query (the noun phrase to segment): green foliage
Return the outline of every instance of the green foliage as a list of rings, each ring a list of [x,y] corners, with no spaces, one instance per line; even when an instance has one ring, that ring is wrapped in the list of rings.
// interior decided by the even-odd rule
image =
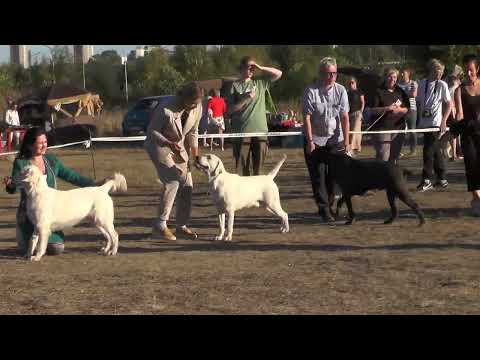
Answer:
[[[380,72],[387,63],[395,63],[397,67],[408,66],[413,68],[416,78],[425,76],[425,63],[432,57],[437,57],[446,64],[446,74],[456,65],[461,65],[461,59],[467,53],[478,53],[480,45],[331,45],[228,45],[208,47],[204,45],[177,45],[172,53],[160,47],[151,51],[143,58],[135,59],[130,57],[127,68],[129,99],[135,101],[141,97],[155,95],[174,94],[182,84],[188,81],[213,79],[236,75],[240,59],[246,55],[254,57],[260,65],[277,67],[283,71],[282,79],[274,84],[271,90],[272,95],[276,102],[285,101],[296,101],[301,98],[305,87],[316,79],[320,59],[326,56],[335,56],[339,65],[368,66]],[[21,92],[25,89],[37,88],[52,84],[53,78],[52,55],[56,82],[67,82],[83,88],[83,70],[85,71],[86,89],[100,94],[107,108],[125,103],[125,66],[121,64],[121,57],[115,50],[109,50],[96,55],[85,65],[73,64],[72,54],[67,46],[54,46],[50,54],[27,70],[17,66],[7,65],[0,66],[0,92],[5,93]]]

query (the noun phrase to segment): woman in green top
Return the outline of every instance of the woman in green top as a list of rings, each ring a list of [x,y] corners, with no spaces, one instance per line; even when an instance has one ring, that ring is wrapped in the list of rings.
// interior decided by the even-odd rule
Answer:
[[[71,169],[64,166],[61,161],[51,154],[46,155],[47,147],[47,139],[45,130],[38,127],[32,127],[25,134],[19,153],[14,162],[11,177],[5,177],[4,181],[6,186],[6,191],[11,194],[15,193],[17,189],[12,180],[25,166],[33,164],[39,168],[46,178],[48,186],[53,188],[57,188],[56,177],[80,187],[96,186],[94,180],[80,175]],[[26,196],[25,191],[21,188],[21,198],[17,213],[17,222],[16,231],[17,245],[21,253],[25,254],[28,242],[32,235],[34,228],[26,214]],[[60,230],[51,234],[48,241],[47,254],[52,255],[56,255],[62,253],[64,249],[64,234]]]

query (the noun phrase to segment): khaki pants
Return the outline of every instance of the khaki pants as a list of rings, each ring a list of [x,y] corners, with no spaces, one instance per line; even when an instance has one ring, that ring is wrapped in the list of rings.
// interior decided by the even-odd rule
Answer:
[[[350,125],[351,131],[353,131],[357,132],[361,131],[362,119],[363,121],[362,112],[360,111],[356,111],[350,114]],[[350,139],[351,143],[351,149],[354,150],[361,151],[362,134],[352,134]]]
[[[191,216],[192,200],[193,184],[191,172],[190,172],[186,163],[177,165],[183,169],[185,176],[180,176],[174,167],[170,168],[161,163],[154,163],[156,168],[159,179],[164,184],[164,189],[160,196],[160,201],[158,209],[158,221],[155,225],[158,225],[158,222],[162,221],[168,221],[175,201],[177,199],[176,210],[176,226],[179,227],[186,225]]]
[[[396,134],[373,134],[374,147],[376,151],[376,159],[394,163],[399,159],[402,147],[405,137],[405,133],[400,133]]]
[[[236,139],[233,143],[233,154],[235,159],[237,175],[248,176],[253,175],[249,168],[252,163],[253,173],[254,176],[263,174],[263,167],[268,151],[267,137],[254,137],[250,138],[242,138]]]

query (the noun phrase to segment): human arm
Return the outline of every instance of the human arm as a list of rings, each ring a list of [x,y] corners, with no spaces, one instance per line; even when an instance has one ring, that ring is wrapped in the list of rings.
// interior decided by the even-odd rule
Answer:
[[[306,138],[306,153],[310,155],[315,149],[315,145],[313,141],[313,133],[312,126],[311,117],[314,111],[314,107],[312,93],[311,95],[310,89],[307,88],[304,93],[303,100],[303,106],[304,128],[304,134]]]
[[[463,120],[464,118],[462,101],[461,100],[461,89],[459,86],[455,91],[454,96],[456,112],[455,116],[455,120],[458,122]]]
[[[365,108],[365,97],[362,93],[362,95],[360,95],[361,108],[360,111],[362,114]]]
[[[348,153],[350,150],[350,130],[349,113],[350,109],[348,99],[348,95],[345,89],[343,87],[340,98],[339,111],[341,125],[343,134],[345,150]]]
[[[199,155],[198,138],[198,130],[202,115],[203,111],[202,106],[203,105],[199,104],[199,109],[197,109],[198,113],[198,116],[196,120],[194,125],[186,135],[185,140],[186,138],[186,142],[185,145],[189,147],[190,152],[190,156],[195,159],[195,164],[198,160]]]
[[[5,114],[5,121],[7,125],[12,126],[13,124],[13,119],[11,115],[11,112],[7,110],[7,112]]]
[[[52,155],[47,156],[47,161],[49,161],[49,165],[53,168],[56,174],[59,178],[63,180],[79,187],[86,187],[95,186],[96,182],[92,179],[81,175],[75,171],[63,165],[63,163],[57,158]]]
[[[254,98],[256,94],[255,90],[239,95],[239,98],[237,102],[235,102],[235,95],[233,87],[232,88],[232,92],[230,95],[230,103],[228,107],[228,112],[226,113],[230,116],[241,110]]]
[[[20,172],[22,168],[18,159],[15,159],[12,169],[11,176],[8,176],[4,178],[4,183],[6,187],[6,192],[10,194],[15,194],[17,189],[15,183],[13,182],[13,178],[15,178]]]
[[[278,69],[271,67],[267,67],[258,65],[255,61],[253,64],[258,70],[265,72],[270,78],[271,82],[274,82],[280,79],[282,75],[282,71]]]
[[[446,84],[442,87],[443,96],[442,97],[443,101],[447,104],[447,108],[442,117],[442,121],[440,125],[440,132],[443,133],[446,131],[447,125],[447,121],[451,113],[454,106],[453,100],[451,98],[450,93]]]
[[[165,108],[161,107],[158,108],[152,113],[149,127],[147,131],[151,136],[156,144],[161,147],[165,146],[169,146],[173,150],[179,151],[180,147],[177,143],[170,140],[163,135],[161,131],[166,123],[171,120],[172,113],[165,111]]]

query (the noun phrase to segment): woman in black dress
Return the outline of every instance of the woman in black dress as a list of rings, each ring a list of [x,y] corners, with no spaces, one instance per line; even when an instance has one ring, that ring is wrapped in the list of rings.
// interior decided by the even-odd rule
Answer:
[[[457,124],[453,125],[454,132],[461,133],[461,145],[464,157],[468,190],[473,196],[471,204],[474,216],[480,216],[480,97],[479,60],[477,56],[473,55],[468,55],[464,57],[463,62],[465,68],[466,82],[456,89],[455,94],[455,102],[457,111],[456,116]]]

